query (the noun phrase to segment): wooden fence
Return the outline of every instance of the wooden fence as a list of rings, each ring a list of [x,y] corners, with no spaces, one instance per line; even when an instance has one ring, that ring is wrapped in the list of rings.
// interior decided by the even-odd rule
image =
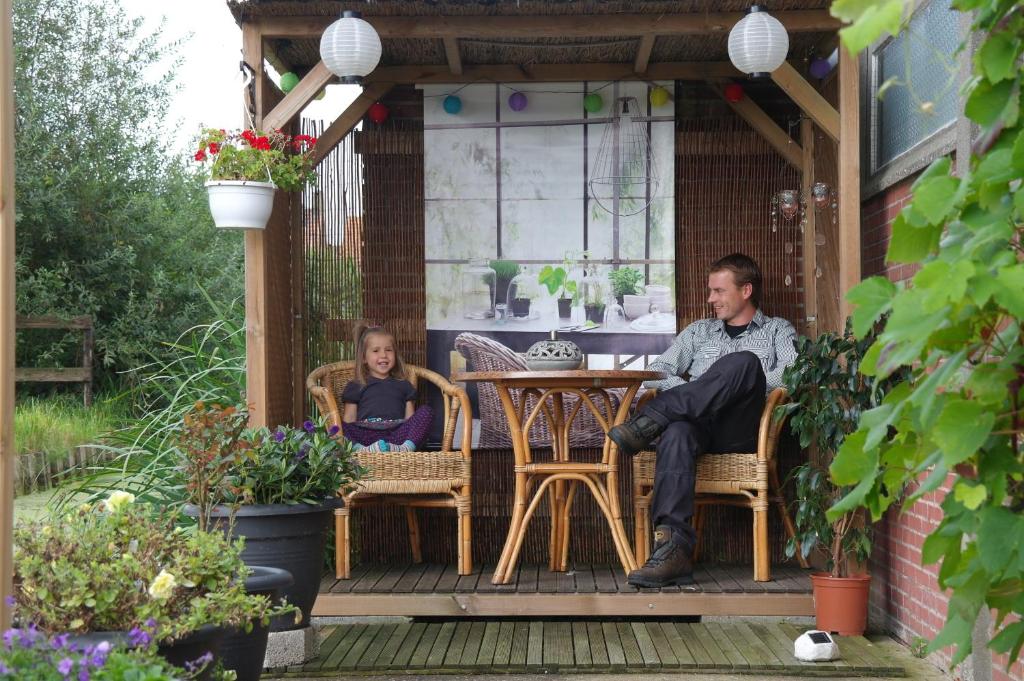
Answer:
[[[28,452],[20,454],[16,457],[14,483],[16,496],[48,490],[58,486],[68,480],[81,474],[90,467],[113,457],[110,451],[94,446],[80,446],[69,451],[66,457],[57,458],[44,452]]]

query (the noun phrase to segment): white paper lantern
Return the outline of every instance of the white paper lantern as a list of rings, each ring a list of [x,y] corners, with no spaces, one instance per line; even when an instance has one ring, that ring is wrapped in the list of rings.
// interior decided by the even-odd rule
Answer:
[[[360,18],[358,12],[344,11],[343,17],[331,24],[322,35],[320,46],[321,57],[329,71],[340,77],[343,83],[358,83],[376,67],[381,57],[382,47],[380,39],[374,28],[367,22]]]
[[[780,67],[785,60],[789,49],[789,42],[787,33],[781,22],[760,9],[757,5],[753,5],[748,14],[735,25],[730,32],[728,42],[728,49],[730,60],[737,69],[754,77],[767,77],[769,73]]]

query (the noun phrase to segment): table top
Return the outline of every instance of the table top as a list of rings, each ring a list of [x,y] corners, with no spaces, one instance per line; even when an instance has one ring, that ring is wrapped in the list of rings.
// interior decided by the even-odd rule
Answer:
[[[665,377],[664,372],[641,370],[576,370],[550,371],[475,371],[454,372],[450,379],[463,382],[484,381],[516,387],[540,387],[547,388],[570,387],[625,387],[649,380],[659,380]]]

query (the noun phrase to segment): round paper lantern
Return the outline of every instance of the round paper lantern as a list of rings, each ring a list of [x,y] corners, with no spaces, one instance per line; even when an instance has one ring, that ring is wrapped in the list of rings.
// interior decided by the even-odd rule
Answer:
[[[744,96],[744,91],[742,85],[735,83],[731,83],[726,85],[723,93],[726,100],[733,103],[739,102]]]
[[[280,89],[285,93],[289,92],[300,82],[299,76],[293,72],[286,72],[280,76]]]
[[[457,96],[453,95],[447,95],[443,101],[443,108],[448,114],[455,115],[461,111],[462,105],[461,99]]]
[[[728,49],[730,60],[737,69],[754,77],[766,77],[785,61],[789,47],[788,36],[784,27],[778,20],[760,9],[757,5],[753,5],[746,16],[735,25],[730,32],[728,40]]]
[[[389,116],[389,110],[384,104],[377,102],[369,107],[368,112],[368,116],[373,123],[380,124],[387,120]]]
[[[590,113],[598,113],[603,107],[603,100],[600,94],[596,93],[589,93],[584,97],[583,104],[585,110]]]
[[[509,96],[508,103],[510,108],[515,111],[522,111],[527,108],[528,101],[527,96],[523,93],[518,91]]]
[[[809,74],[813,77],[819,80],[823,79],[828,76],[832,69],[832,66],[828,59],[821,58],[817,58],[812,60],[809,66]]]
[[[377,66],[381,56],[382,48],[380,38],[372,26],[360,18],[358,12],[345,11],[342,17],[330,25],[323,34],[320,43],[320,52],[322,60],[329,71],[341,78],[343,83],[358,83]]]
[[[664,87],[658,86],[651,90],[649,96],[649,100],[652,106],[657,108],[667,104],[670,99],[670,94]]]

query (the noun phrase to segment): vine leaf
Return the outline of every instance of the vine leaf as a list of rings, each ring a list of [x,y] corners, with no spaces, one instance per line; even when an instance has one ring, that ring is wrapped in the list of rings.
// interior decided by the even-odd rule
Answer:
[[[945,464],[950,467],[965,460],[976,453],[983,444],[991,432],[995,419],[993,414],[987,413],[984,406],[973,401],[968,401],[956,396],[951,396],[947,401],[932,430],[932,438],[942,451]]]

